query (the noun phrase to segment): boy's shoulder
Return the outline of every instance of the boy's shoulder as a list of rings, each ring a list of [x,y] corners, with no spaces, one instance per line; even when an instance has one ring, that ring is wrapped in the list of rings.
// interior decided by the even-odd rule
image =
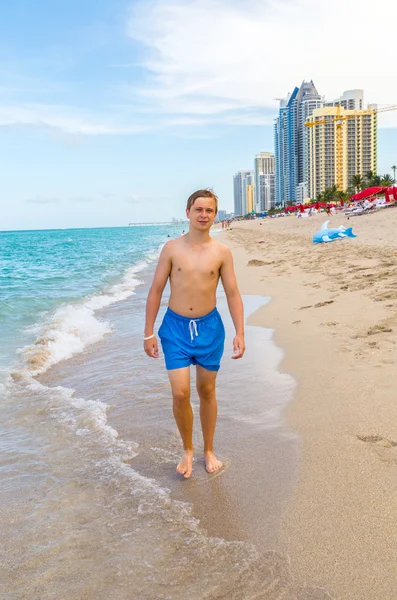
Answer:
[[[212,238],[212,242],[215,248],[223,254],[227,254],[231,252],[229,247],[225,244],[221,242],[214,238]]]
[[[185,239],[185,235],[182,235],[174,239],[167,241],[165,245],[166,248],[171,249],[177,248],[184,244],[185,242],[184,237]]]
[[[180,237],[167,241],[164,245],[163,250],[167,255],[172,256],[172,254],[180,252],[182,248],[185,244],[185,240],[183,238],[186,236],[180,236]]]

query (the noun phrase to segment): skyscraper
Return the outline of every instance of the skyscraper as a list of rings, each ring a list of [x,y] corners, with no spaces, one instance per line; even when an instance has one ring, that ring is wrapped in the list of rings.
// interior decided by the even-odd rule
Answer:
[[[318,93],[313,81],[303,82],[300,88],[296,87],[293,92],[284,99],[280,100],[279,114],[274,124],[275,168],[276,185],[275,192],[275,204],[283,206],[289,202],[299,200],[308,181],[308,152],[307,133],[305,129],[305,122],[315,109],[323,106],[324,100]]]
[[[335,106],[339,105],[347,110],[362,110],[364,106],[364,91],[361,89],[355,89],[353,90],[348,90],[344,92],[341,97],[337,99],[332,102],[326,102],[324,106]]]
[[[244,215],[248,213],[247,198],[247,186],[252,186],[254,182],[254,174],[252,170],[240,170],[235,174],[233,179],[234,191],[234,214],[238,216]]]
[[[256,212],[260,212],[267,211],[274,206],[274,202],[275,198],[274,193],[274,155],[268,152],[261,152],[255,156],[254,168],[255,178],[255,208]]]
[[[254,201],[254,184],[248,184],[246,187],[247,210],[247,214],[248,214],[255,210]]]
[[[343,190],[352,185],[352,176],[357,175],[365,176],[369,171],[376,173],[377,167],[377,114],[372,111],[374,107],[370,105],[367,110],[346,110],[340,107],[341,123],[341,144],[338,148],[337,139],[337,122],[336,117],[339,109],[335,106],[327,106],[321,109],[315,110],[309,121],[313,123],[318,122],[316,126],[308,127],[309,151],[309,192],[311,198],[315,198],[326,189],[336,185]],[[338,167],[338,152],[341,153]]]
[[[267,211],[274,207],[275,189],[275,178],[274,173],[272,174],[260,173],[258,178],[259,194],[260,201],[261,203],[259,207],[256,207],[256,212],[262,212]]]

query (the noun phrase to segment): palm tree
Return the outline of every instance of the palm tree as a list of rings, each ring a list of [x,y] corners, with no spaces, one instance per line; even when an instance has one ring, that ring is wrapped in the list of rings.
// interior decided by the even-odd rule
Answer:
[[[353,175],[351,179],[351,185],[355,188],[357,193],[364,188],[364,178],[360,175]]]
[[[395,165],[391,167],[393,171],[394,175],[394,182],[392,183],[396,184],[396,173],[397,165],[396,167]]]
[[[355,192],[354,188],[348,188],[348,189],[341,192],[339,192],[339,199],[344,201],[346,203]]]
[[[393,185],[394,181],[390,174],[386,174],[382,176],[381,180],[381,184],[385,186],[389,186]]]
[[[381,184],[381,177],[373,172],[374,171],[368,171],[365,176],[365,185],[368,187],[380,186]]]

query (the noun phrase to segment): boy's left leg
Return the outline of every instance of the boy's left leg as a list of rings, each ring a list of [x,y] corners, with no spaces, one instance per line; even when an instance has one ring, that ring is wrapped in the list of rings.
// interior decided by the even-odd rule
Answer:
[[[213,442],[216,424],[217,412],[216,389],[215,390],[217,371],[212,371],[205,369],[198,364],[196,367],[196,386],[200,401],[200,416],[204,442],[204,454],[206,469],[210,474],[220,469],[224,465],[221,461],[217,459],[214,453]]]

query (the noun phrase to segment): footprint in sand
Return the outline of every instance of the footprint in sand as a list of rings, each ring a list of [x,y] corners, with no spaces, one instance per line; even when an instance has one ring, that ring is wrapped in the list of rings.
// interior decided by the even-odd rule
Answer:
[[[264,261],[256,259],[251,259],[247,264],[247,266],[264,266],[266,263]]]
[[[397,442],[388,439],[378,435],[357,435],[357,438],[361,441],[367,443],[371,443],[383,446],[383,447],[390,448],[395,447],[397,446]]]
[[[315,308],[321,307],[334,303],[334,300],[330,300],[328,301],[320,302],[314,305]]]
[[[375,348],[379,349],[380,347],[378,343],[374,341],[368,343],[369,347],[374,348]]]
[[[394,330],[392,328],[381,325],[376,325],[367,330],[367,334],[368,336],[375,335],[381,333],[390,333]]]

